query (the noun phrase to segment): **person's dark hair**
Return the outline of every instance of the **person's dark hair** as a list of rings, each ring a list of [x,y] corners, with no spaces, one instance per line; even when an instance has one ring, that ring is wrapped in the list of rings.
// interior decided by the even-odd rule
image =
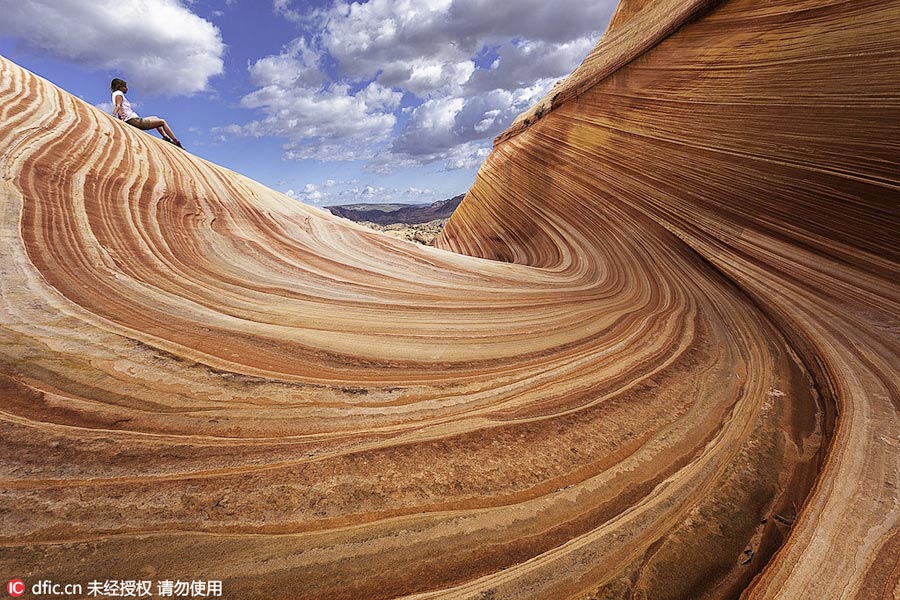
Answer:
[[[114,92],[120,90],[128,86],[124,80],[117,78],[113,78],[110,85],[112,91]]]

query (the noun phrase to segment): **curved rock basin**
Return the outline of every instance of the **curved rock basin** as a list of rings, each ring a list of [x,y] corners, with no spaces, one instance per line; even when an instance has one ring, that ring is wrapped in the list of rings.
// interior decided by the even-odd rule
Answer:
[[[26,580],[222,579],[226,596],[281,598],[769,598],[900,598],[900,242],[900,36],[895,35],[899,2],[666,2],[623,2],[604,39],[576,72],[502,136],[435,249],[401,242],[332,217],[132,129],[0,57],[0,570]]]

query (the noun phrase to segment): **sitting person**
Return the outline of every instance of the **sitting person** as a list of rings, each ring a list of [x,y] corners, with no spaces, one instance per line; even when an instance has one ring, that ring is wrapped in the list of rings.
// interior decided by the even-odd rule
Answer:
[[[116,78],[111,81],[112,99],[114,108],[112,115],[137,128],[143,130],[156,129],[165,141],[172,143],[179,147],[183,147],[170,128],[165,120],[156,116],[142,117],[135,113],[125,95],[128,89],[126,81]]]

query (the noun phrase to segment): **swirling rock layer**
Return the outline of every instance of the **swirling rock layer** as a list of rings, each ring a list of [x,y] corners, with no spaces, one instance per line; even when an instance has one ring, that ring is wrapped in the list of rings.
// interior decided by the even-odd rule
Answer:
[[[704,597],[889,598],[900,594],[900,392],[898,194],[900,187],[900,46],[896,2],[795,2],[781,5],[737,0],[722,3],[624,2],[603,41],[580,69],[502,137],[438,244],[457,253],[406,244],[333,218],[123,125],[0,58],[0,445],[0,570],[30,579],[222,579],[228,596],[281,598],[699,598]]]

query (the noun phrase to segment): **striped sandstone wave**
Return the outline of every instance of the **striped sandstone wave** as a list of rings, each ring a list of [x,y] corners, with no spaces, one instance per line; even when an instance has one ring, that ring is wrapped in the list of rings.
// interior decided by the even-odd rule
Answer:
[[[883,597],[900,594],[900,421],[898,417],[898,173],[900,40],[891,31],[900,3],[764,3],[736,0],[723,3],[624,3],[606,37],[552,104],[522,117],[497,145],[435,249],[400,242],[332,217],[121,124],[3,58],[0,62],[0,439],[0,569],[25,579],[222,579],[228,596],[280,598],[580,598]]]

